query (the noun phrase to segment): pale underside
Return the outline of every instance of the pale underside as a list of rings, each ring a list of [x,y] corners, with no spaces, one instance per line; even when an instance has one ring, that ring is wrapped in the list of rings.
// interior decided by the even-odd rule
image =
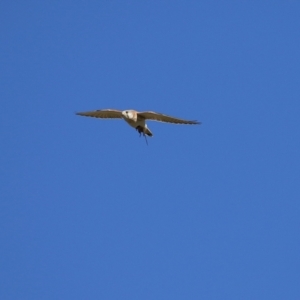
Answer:
[[[153,134],[148,127],[145,120],[151,120],[160,122],[164,122],[176,124],[201,124],[197,121],[191,121],[177,118],[169,116],[163,114],[150,111],[142,112],[138,112],[134,110],[126,110],[122,111],[113,109],[105,109],[103,110],[99,110],[84,112],[80,112],[76,115],[85,116],[98,118],[109,119],[124,119],[130,126],[134,128],[138,131],[141,136],[142,133],[144,137],[148,136],[152,137]]]
[[[149,111],[142,112],[138,112],[134,110],[128,110],[126,111],[131,112],[137,115],[136,121],[131,120],[130,125],[134,127],[134,124],[139,125],[136,123],[139,123],[146,120],[151,120],[160,122],[164,122],[176,124],[190,124],[188,125],[197,124],[201,124],[200,122],[193,120],[191,121],[178,118],[155,112]],[[122,111],[113,109],[106,109],[102,110],[98,110],[85,112],[81,112],[77,113],[77,115],[93,117],[97,118],[112,119],[124,119],[127,121],[122,114]]]

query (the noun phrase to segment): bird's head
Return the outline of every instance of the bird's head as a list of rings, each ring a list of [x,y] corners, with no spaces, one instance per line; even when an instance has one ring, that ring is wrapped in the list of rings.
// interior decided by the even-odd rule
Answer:
[[[133,115],[131,111],[127,110],[126,110],[122,112],[123,117],[126,119],[133,119]]]

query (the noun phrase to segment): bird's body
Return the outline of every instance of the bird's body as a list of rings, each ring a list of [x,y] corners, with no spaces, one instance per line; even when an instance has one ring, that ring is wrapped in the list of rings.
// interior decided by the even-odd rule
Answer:
[[[159,113],[153,112],[152,111],[140,112],[131,109],[122,111],[113,109],[106,109],[102,110],[98,110],[86,112],[80,112],[76,115],[94,117],[98,118],[102,118],[115,119],[113,118],[121,119],[123,118],[130,126],[136,129],[139,133],[144,135],[153,136],[152,132],[148,129],[146,122],[147,119],[162,122],[166,122],[176,124],[202,124],[197,121],[190,121],[176,118]]]
[[[149,136],[153,136],[152,132],[148,129],[146,122],[146,119],[142,117],[134,110],[127,110],[122,112],[123,119],[132,127],[136,129],[140,134],[142,133],[147,135]]]

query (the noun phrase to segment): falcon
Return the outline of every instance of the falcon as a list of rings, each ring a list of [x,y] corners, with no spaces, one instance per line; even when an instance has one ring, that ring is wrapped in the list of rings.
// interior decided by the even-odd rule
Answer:
[[[75,114],[77,115],[91,117],[106,119],[124,119],[129,125],[137,130],[141,137],[141,133],[145,138],[147,143],[146,135],[152,137],[153,135],[146,123],[146,120],[150,120],[154,121],[170,123],[177,124],[186,124],[190,125],[201,124],[200,122],[193,120],[191,121],[177,118],[163,114],[151,111],[138,112],[138,111],[131,109],[122,111],[113,109],[105,109],[101,110],[97,110],[85,112],[79,112]]]

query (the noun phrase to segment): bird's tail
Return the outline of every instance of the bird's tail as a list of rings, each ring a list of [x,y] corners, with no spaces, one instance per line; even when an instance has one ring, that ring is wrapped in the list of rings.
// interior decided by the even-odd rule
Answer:
[[[144,129],[144,133],[149,136],[152,137],[153,135],[151,131],[150,131],[148,127],[145,127]]]

